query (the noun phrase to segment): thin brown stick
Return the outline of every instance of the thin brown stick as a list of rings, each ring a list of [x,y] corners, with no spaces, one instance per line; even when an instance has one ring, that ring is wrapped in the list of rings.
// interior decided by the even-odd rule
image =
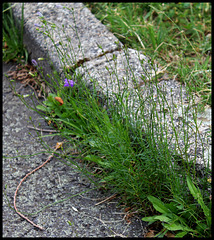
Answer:
[[[96,206],[107,201],[112,199],[116,197],[117,194],[113,194],[113,195],[107,198],[102,201],[95,204],[95,206]]]
[[[60,131],[48,129],[41,129],[36,127],[30,126],[26,126],[31,129],[45,132],[57,133],[61,132]]]
[[[59,142],[61,143],[57,143],[53,153],[52,153],[44,163],[35,169],[33,170],[29,173],[22,179],[17,187],[17,188],[14,195],[14,206],[16,213],[20,215],[20,216],[26,220],[34,226],[40,229],[40,230],[44,230],[43,228],[37,225],[30,220],[18,211],[16,205],[16,197],[18,190],[25,179],[30,175],[45,165],[54,155],[55,151],[61,147],[63,142]]]

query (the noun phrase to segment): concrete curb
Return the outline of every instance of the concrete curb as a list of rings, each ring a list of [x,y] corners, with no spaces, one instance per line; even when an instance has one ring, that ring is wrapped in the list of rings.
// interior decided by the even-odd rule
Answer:
[[[79,63],[91,60],[98,57],[103,54],[98,45],[102,45],[104,52],[113,52],[121,49],[122,45],[114,35],[108,31],[106,27],[100,23],[88,9],[83,4],[78,2],[77,3],[71,2],[73,3],[63,3],[64,6],[70,9],[74,9],[74,11],[70,11],[67,9],[57,7],[60,3],[25,3],[24,18],[25,20],[24,43],[31,54],[31,59],[37,59],[41,57],[46,59],[49,58],[53,64],[54,68],[58,71],[62,72],[61,64],[59,58],[52,41],[44,36],[35,29],[42,29],[35,26],[35,24],[42,25],[38,13],[43,14],[46,20],[55,24],[58,33],[54,33],[53,38],[54,43],[58,44],[62,43],[67,49],[67,53],[69,52],[70,59],[68,61],[71,67]],[[43,68],[45,76],[51,73],[53,69],[50,66],[49,61],[43,61],[38,64]],[[19,20],[21,19],[21,10],[22,4],[18,3],[13,10],[15,18]],[[69,48],[69,39],[66,37],[69,36],[71,40],[72,49]],[[72,53],[72,50],[75,54],[75,57]],[[81,48],[79,47],[81,42]]]

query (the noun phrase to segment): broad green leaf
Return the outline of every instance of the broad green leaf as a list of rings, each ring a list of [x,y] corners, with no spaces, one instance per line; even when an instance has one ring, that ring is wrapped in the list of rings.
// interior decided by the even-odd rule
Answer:
[[[183,210],[184,209],[184,205],[182,204],[175,206],[178,208],[176,209]]]
[[[179,212],[177,210],[177,203],[172,201],[172,202],[165,204],[165,205],[171,212],[175,213]]]
[[[181,238],[185,236],[188,232],[186,231],[182,231],[175,235],[176,238]]]
[[[112,165],[106,161],[105,161],[100,157],[93,155],[87,155],[84,159],[95,162],[100,165],[106,168],[110,167]]]
[[[154,218],[163,222],[168,222],[172,221],[172,219],[164,215],[161,215],[157,216]]]
[[[154,208],[161,213],[170,213],[171,211],[165,206],[163,202],[156,198],[152,196],[148,196],[149,201],[152,202]]]
[[[172,223],[170,224],[164,224],[164,227],[168,229],[168,230],[175,231],[181,230],[184,231],[194,231],[194,230],[188,227],[182,225],[178,223]]]
[[[56,105],[56,104],[51,101],[45,101],[44,104],[50,107],[54,108]]]
[[[201,194],[200,193],[200,192],[195,186],[190,179],[188,175],[187,177],[186,180],[187,178],[187,183],[190,191],[194,198],[197,200]]]
[[[158,221],[154,218],[158,216],[156,215],[154,216],[149,217],[145,217],[141,219],[144,221],[150,222],[148,223],[151,224],[156,221]]]
[[[187,181],[188,187],[190,191],[193,196],[198,202],[203,210],[204,213],[207,218],[209,226],[211,226],[211,211],[205,204],[203,200],[203,198],[199,189],[198,190],[192,182],[189,176],[186,177]]]
[[[61,114],[61,118],[66,119],[64,118],[69,118],[70,116],[69,117],[68,112],[64,112]]]
[[[60,118],[61,114],[61,110],[59,109],[55,109],[55,114],[59,116]]]
[[[37,105],[36,108],[42,111],[47,112],[47,107],[45,107],[41,105]]]
[[[48,97],[46,98],[49,100],[53,100],[53,98],[57,96],[55,93],[49,93]]]

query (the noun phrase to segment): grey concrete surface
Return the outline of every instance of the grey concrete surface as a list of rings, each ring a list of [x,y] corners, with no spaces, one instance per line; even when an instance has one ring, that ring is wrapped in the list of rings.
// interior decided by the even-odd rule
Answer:
[[[123,46],[116,37],[111,33],[107,29],[90,11],[89,9],[85,7],[83,3],[77,2],[63,3],[44,3],[24,3],[24,17],[25,21],[24,28],[24,42],[32,59],[45,58],[44,61],[39,62],[39,65],[43,67],[45,75],[50,74],[52,70],[49,63],[46,59],[49,58],[53,64],[54,67],[60,72],[62,71],[61,64],[56,50],[52,42],[56,43],[61,50],[60,41],[64,48],[63,52],[68,56],[67,61],[70,67],[82,61],[88,61],[108,52],[112,52],[119,49]],[[55,30],[47,25],[47,29],[50,30],[53,39],[51,40],[35,29],[43,31],[45,29],[34,26],[36,24],[43,25],[40,20],[38,13],[39,12],[44,15],[45,19],[49,22],[56,24]],[[19,20],[21,19],[21,11],[22,3],[17,3],[13,10],[15,18]],[[60,4],[68,8],[59,8],[58,4]],[[102,49],[98,46],[101,45]]]
[[[94,188],[95,185],[73,167],[65,164],[63,160],[55,157],[46,165],[28,177],[23,183],[18,191],[17,200],[17,207],[19,211],[27,213],[34,213],[51,203],[64,199],[76,194],[77,195],[67,200],[47,208],[33,216],[29,216],[30,220],[43,227],[44,231],[39,230],[23,219],[8,206],[7,198],[13,209],[13,199],[16,188],[23,177],[29,172],[43,163],[50,154],[44,153],[46,149],[38,138],[37,131],[27,128],[28,125],[32,125],[29,119],[30,116],[37,127],[46,129],[49,127],[44,119],[36,112],[26,107],[24,103],[16,96],[11,88],[9,79],[3,76],[3,157],[3,177],[3,181],[2,186],[4,190],[3,201],[3,237],[58,237],[107,237],[111,236],[132,237],[143,237],[146,230],[140,216],[134,216],[131,220],[130,224],[125,221],[124,216],[124,209],[118,206],[119,197],[98,205],[94,205],[112,195],[112,193],[100,191],[99,189],[92,190],[81,194],[80,193]],[[43,139],[50,147],[54,147],[56,143],[62,140],[57,136],[52,137],[48,136]],[[32,96],[33,90],[27,87],[20,89],[19,94]],[[15,64],[3,65],[3,71],[4,73],[15,68]],[[35,98],[26,97],[25,99],[29,106],[38,103]],[[20,88],[21,84],[18,81],[14,83],[16,90]],[[67,222],[70,221],[72,225]]]

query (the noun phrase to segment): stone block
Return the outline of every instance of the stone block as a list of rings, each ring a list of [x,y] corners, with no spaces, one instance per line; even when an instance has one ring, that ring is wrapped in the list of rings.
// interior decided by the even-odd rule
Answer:
[[[71,65],[90,60],[100,56],[104,50],[104,52],[112,52],[121,48],[122,44],[118,40],[112,33],[108,31],[106,27],[91,13],[89,9],[85,7],[83,3],[76,2],[62,3],[35,2],[33,3],[24,3],[24,42],[30,55],[31,59],[45,58],[49,58],[53,64],[53,66],[58,72],[62,71],[63,62],[60,61],[55,45],[62,50],[58,52],[63,55],[67,62]],[[13,13],[16,20],[21,21],[22,3],[16,3],[13,9]],[[39,65],[43,67],[44,73],[46,74],[51,72],[50,64],[46,61],[40,61]],[[40,32],[45,32],[46,30],[50,30],[51,39]],[[98,47],[102,45],[102,49]],[[42,14],[43,17],[38,16]]]

